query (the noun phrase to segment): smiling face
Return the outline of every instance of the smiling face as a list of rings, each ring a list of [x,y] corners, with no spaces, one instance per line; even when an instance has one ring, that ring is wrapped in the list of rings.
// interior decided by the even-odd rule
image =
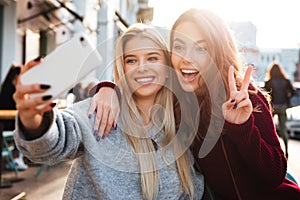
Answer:
[[[145,97],[150,98],[154,100],[158,92],[163,86],[165,82],[167,74],[166,69],[166,60],[165,55],[161,48],[151,40],[149,38],[136,36],[138,37],[134,37],[127,42],[124,47],[124,72],[126,75],[126,79],[128,84],[134,93],[136,97],[145,98]]]
[[[201,71],[208,67],[209,60],[209,56],[207,52],[207,45],[205,40],[201,32],[195,28],[195,24],[191,22],[183,22],[178,25],[174,31],[174,36],[172,42],[172,52],[171,57],[172,63],[177,75],[182,88],[187,92],[192,92],[200,89],[203,84],[205,84],[203,79],[201,77]]]

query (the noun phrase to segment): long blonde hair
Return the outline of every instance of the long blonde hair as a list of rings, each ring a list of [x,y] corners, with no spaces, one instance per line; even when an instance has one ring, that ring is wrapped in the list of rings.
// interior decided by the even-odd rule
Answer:
[[[159,182],[159,174],[155,150],[152,142],[148,135],[147,131],[140,118],[139,111],[134,98],[125,77],[124,68],[124,47],[132,38],[137,37],[145,38],[149,39],[159,46],[164,53],[167,63],[164,63],[168,66],[171,65],[169,51],[164,40],[156,30],[152,27],[147,26],[143,24],[135,24],[128,28],[126,32],[121,35],[117,42],[115,55],[114,68],[114,73],[115,81],[120,88],[122,92],[121,110],[120,114],[119,123],[123,126],[122,130],[125,134],[126,139],[132,148],[137,158],[141,176],[141,184],[143,196],[146,199],[156,199],[158,194]],[[169,80],[173,77],[169,77],[165,86],[160,89],[156,97],[155,104],[164,109],[162,113],[160,109],[152,110],[150,119],[163,133],[162,145],[168,145],[175,136],[175,122],[173,108],[173,99],[171,91],[171,85]],[[193,198],[194,190],[191,172],[192,167],[190,163],[187,151],[184,151],[176,161],[177,169],[180,179],[181,186],[186,194]]]

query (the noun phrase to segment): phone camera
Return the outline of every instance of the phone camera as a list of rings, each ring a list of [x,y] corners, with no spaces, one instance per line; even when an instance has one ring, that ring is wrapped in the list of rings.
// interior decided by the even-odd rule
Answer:
[[[79,39],[83,46],[86,46],[86,42],[84,37],[80,37]]]

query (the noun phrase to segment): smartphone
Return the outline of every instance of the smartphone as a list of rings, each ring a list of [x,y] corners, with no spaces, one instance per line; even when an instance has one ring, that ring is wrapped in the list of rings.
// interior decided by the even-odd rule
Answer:
[[[52,95],[52,98],[46,101],[45,104],[38,106],[39,109],[43,108],[46,104],[48,102],[58,98],[73,87],[78,83],[85,77],[90,73],[98,68],[102,66],[102,57],[94,46],[91,42],[86,34],[82,33],[76,33],[71,39],[59,46],[48,55],[44,59],[40,64],[32,68],[26,72],[21,76],[21,80],[22,84],[32,84],[36,83],[49,85],[52,87],[44,93],[29,94],[32,97],[48,95]]]

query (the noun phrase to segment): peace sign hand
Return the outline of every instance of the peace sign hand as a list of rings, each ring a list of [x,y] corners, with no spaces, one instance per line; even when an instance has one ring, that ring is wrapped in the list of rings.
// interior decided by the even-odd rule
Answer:
[[[223,104],[222,107],[223,114],[226,121],[235,124],[241,124],[247,121],[249,118],[253,110],[253,107],[251,102],[249,98],[248,90],[249,82],[250,84],[250,79],[253,68],[252,66],[248,66],[242,84],[241,88],[239,91],[237,90],[234,75],[234,67],[230,65],[228,72],[228,78],[230,94],[230,99]]]

